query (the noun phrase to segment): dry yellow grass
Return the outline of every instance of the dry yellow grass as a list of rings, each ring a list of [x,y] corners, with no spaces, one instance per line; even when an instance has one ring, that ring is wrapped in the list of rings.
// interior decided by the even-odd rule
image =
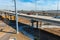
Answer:
[[[12,34],[10,38],[16,38],[18,40],[32,40],[28,37],[27,37],[21,33],[17,34]]]
[[[9,37],[11,38],[15,38],[14,37],[18,40],[32,40],[30,38],[26,36],[21,33],[17,34],[13,34]],[[7,25],[6,25],[4,29],[2,30],[6,32],[0,32],[0,37],[3,37],[7,32],[11,32],[12,29],[13,33],[15,33],[17,31],[11,27]],[[3,23],[1,20],[0,23]]]

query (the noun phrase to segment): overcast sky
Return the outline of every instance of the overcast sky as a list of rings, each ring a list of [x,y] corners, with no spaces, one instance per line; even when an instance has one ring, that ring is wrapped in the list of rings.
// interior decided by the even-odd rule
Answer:
[[[57,10],[57,2],[59,2],[59,6],[58,6],[60,10],[60,0],[59,1],[57,0],[16,0],[17,4],[17,10]],[[13,0],[0,0],[0,9],[5,9],[10,10],[8,9],[14,10],[14,4]]]

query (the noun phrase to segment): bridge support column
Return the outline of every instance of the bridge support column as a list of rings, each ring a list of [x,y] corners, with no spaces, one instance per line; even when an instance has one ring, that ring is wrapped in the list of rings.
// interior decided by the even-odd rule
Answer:
[[[0,16],[1,18],[0,19],[2,19],[2,12],[0,12]]]
[[[12,14],[12,20],[15,20],[15,18]]]
[[[9,14],[9,24],[11,24],[12,17],[10,16],[13,16]]]
[[[7,15],[8,21],[9,19],[9,12]]]
[[[34,23],[36,22],[36,28],[38,28],[38,21],[32,20],[31,19],[32,27],[34,27]]]
[[[42,21],[40,21],[40,27],[42,27]]]
[[[36,23],[36,28],[38,28],[38,20]]]
[[[0,12],[0,16],[2,16],[2,12]]]
[[[5,17],[5,12],[4,14],[4,19]]]
[[[3,17],[3,12],[2,13],[1,11],[0,16]]]
[[[15,15],[14,17],[14,21],[16,19]]]
[[[10,16],[8,12],[7,16],[8,14],[7,18],[8,20],[8,24],[10,24]]]
[[[12,20],[12,16],[11,18],[12,15],[10,15],[10,20]]]
[[[10,19],[10,14],[9,16],[9,21]]]
[[[34,22],[30,22],[32,23],[32,28],[34,26]]]
[[[7,18],[7,15],[5,11],[5,18]]]
[[[8,21],[9,19],[9,13],[8,15]]]

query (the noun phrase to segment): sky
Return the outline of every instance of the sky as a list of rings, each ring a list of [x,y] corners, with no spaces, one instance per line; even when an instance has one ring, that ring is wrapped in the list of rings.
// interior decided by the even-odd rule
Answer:
[[[60,0],[16,0],[17,8],[17,10],[57,10],[57,3],[58,5],[58,10],[60,10]],[[4,10],[2,9],[10,10],[14,10],[14,1],[12,0],[0,0],[0,9],[1,9]]]

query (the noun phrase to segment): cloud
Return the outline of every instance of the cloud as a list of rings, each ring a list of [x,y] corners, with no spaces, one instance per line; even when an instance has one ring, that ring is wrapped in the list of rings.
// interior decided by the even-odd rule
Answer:
[[[57,2],[59,2],[59,5],[58,6],[60,10],[60,1],[54,0],[44,0],[46,1],[42,0],[37,1],[38,5],[37,3],[37,9],[40,10],[40,9],[43,10],[57,10]]]
[[[16,0],[17,2],[17,10],[36,10],[34,9],[39,10],[57,10],[57,0],[28,0],[30,1],[26,0]],[[0,0],[0,9],[7,9],[10,10],[8,9],[14,10],[14,5],[13,0]],[[59,4],[59,8],[60,10],[60,6]],[[60,0],[59,3],[60,5]],[[35,6],[36,6],[36,7],[35,8]]]
[[[12,0],[0,0],[0,9],[11,9],[13,5]]]
[[[35,4],[28,2],[27,3],[23,2],[17,2],[17,8],[19,9],[20,7],[20,10],[30,10],[34,9],[35,5],[34,7]]]

